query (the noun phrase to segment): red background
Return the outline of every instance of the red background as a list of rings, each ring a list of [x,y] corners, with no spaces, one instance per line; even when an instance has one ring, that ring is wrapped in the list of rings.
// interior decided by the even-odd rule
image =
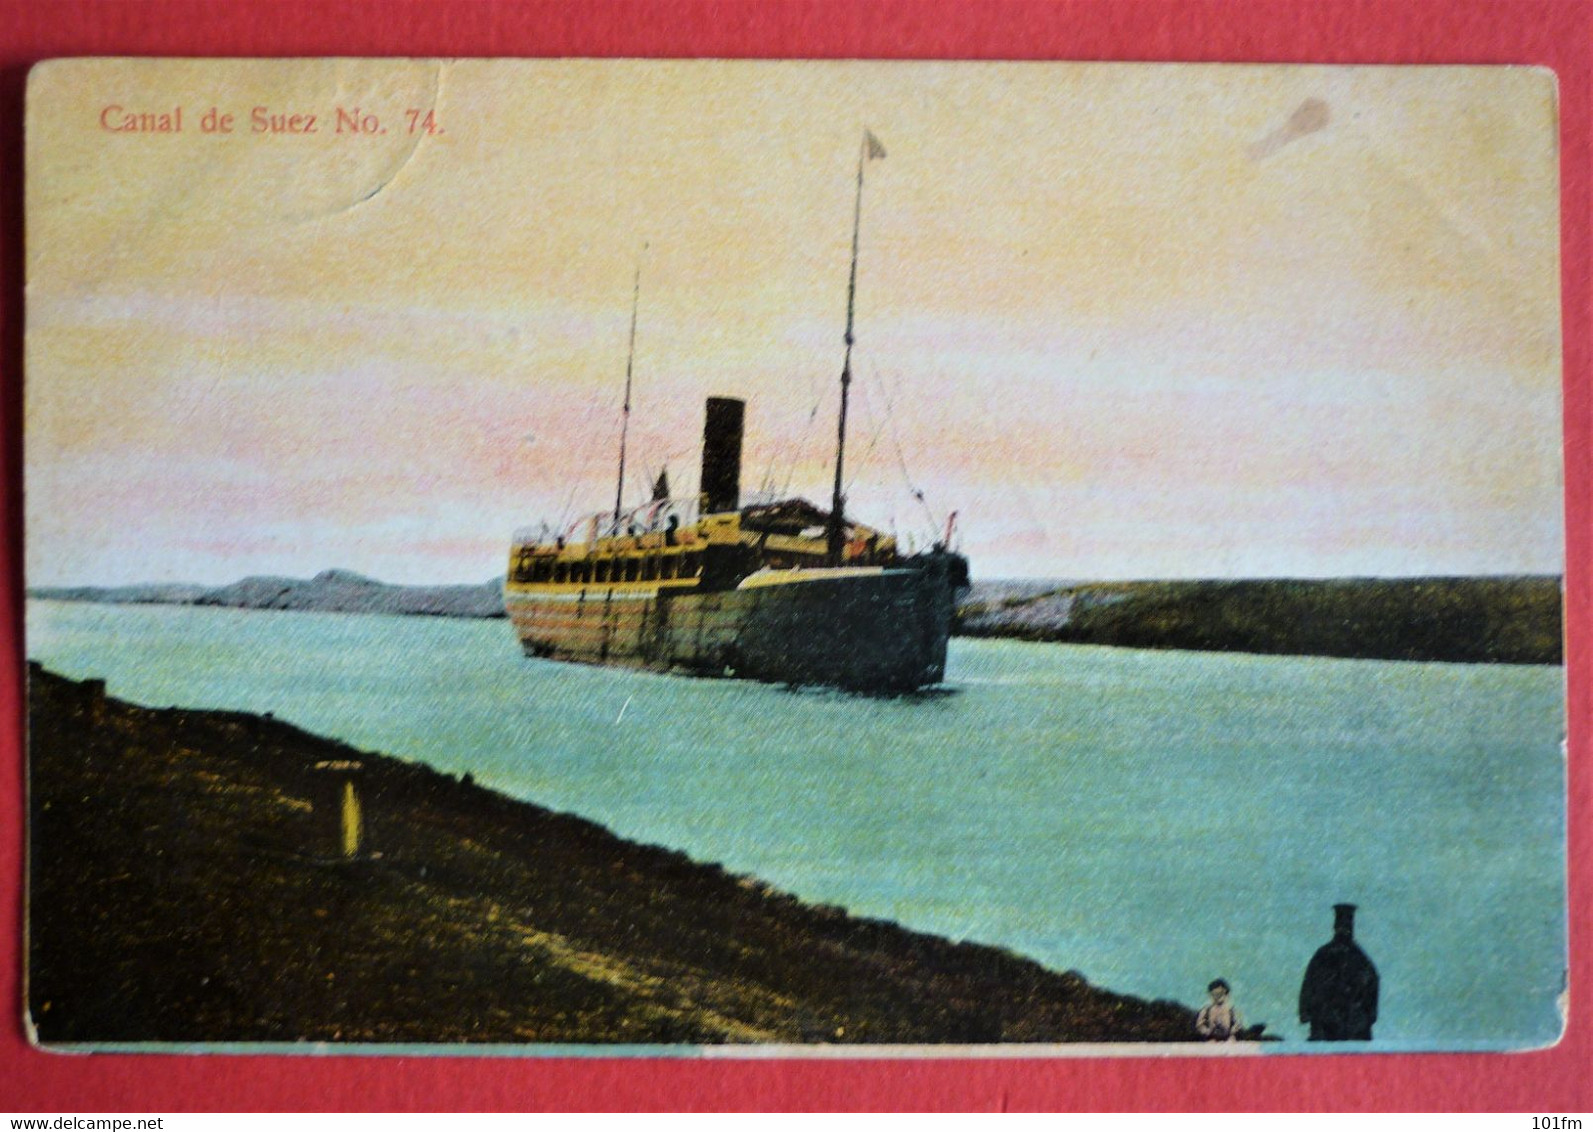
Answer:
[[[959,0],[751,3],[676,0],[514,4],[481,0],[374,3],[28,3],[0,0],[0,449],[4,460],[5,648],[0,649],[0,947],[0,1110],[48,1112],[339,1109],[643,1109],[1504,1110],[1561,1113],[1593,1110],[1589,1010],[1590,785],[1584,727],[1589,719],[1589,580],[1590,398],[1589,179],[1593,6],[1583,0],[1503,3],[1420,0],[1289,2],[1130,0],[964,3]],[[1566,399],[1567,605],[1571,736],[1572,1024],[1556,1049],[1525,1054],[1292,1056],[1217,1061],[1182,1058],[786,1061],[47,1055],[28,1048],[20,1027],[22,830],[21,607],[22,111],[27,68],[39,59],[77,55],[661,56],[1081,59],[1368,63],[1522,63],[1551,67],[1560,83]]]

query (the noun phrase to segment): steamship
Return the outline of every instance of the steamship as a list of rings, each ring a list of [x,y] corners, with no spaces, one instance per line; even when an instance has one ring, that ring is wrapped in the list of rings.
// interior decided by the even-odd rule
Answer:
[[[708,399],[699,502],[660,498],[630,511],[590,516],[551,540],[525,531],[514,540],[505,595],[507,613],[528,656],[868,691],[904,691],[942,682],[955,590],[967,584],[967,561],[940,543],[926,553],[902,555],[892,537],[798,499],[740,507],[739,472],[744,403],[737,399]]]
[[[619,485],[613,510],[581,519],[561,532],[517,532],[511,545],[505,607],[526,655],[551,659],[866,691],[903,692],[943,681],[955,592],[968,584],[967,560],[952,550],[954,513],[941,540],[923,554],[901,554],[895,539],[845,516],[843,472],[864,164],[885,151],[867,132],[859,159],[833,495],[828,513],[802,498],[743,506],[739,490],[745,402],[720,396],[707,400],[699,495],[694,499],[671,499],[664,475],[643,507],[624,509],[625,427],[621,430]],[[637,267],[623,409],[628,427],[641,265]]]

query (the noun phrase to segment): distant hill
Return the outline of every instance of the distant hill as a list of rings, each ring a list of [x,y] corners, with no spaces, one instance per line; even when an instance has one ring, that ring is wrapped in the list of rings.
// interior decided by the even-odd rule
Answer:
[[[28,596],[52,600],[94,602],[121,604],[192,604],[209,592],[209,587],[187,583],[144,583],[117,587],[49,587],[28,589]]]
[[[956,632],[963,635],[1134,647],[1430,661],[1554,664],[1563,663],[1561,580],[1556,577],[1472,577],[1170,581],[1047,584],[1031,582],[977,582],[959,608]]]
[[[267,576],[251,577],[217,588],[180,584],[151,584],[108,588],[82,587],[30,589],[29,596],[55,600],[145,604],[149,603],[217,606],[251,609],[373,613],[488,618],[503,617],[502,578],[475,585],[441,585],[425,586],[388,584],[348,571],[331,569],[308,579]]]

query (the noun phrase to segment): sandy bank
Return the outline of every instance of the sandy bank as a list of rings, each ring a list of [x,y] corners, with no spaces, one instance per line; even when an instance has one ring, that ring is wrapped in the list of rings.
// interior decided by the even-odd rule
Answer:
[[[529,805],[418,765],[359,751],[272,719],[244,714],[135,707],[33,666],[30,673],[31,811],[29,1008],[42,1042],[225,1041],[697,1043],[946,1043],[1189,1040],[1193,1011],[1115,994],[996,948],[958,943],[811,905],[667,849],[626,842],[591,822]],[[355,761],[365,836],[363,857],[344,862],[320,763]]]

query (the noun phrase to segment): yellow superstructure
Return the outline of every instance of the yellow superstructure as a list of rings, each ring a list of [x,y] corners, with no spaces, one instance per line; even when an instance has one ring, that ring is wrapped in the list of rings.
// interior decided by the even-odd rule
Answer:
[[[532,587],[545,592],[576,591],[593,586],[612,588],[619,592],[655,592],[661,588],[688,589],[697,585],[702,575],[704,549],[712,545],[734,545],[740,541],[740,513],[709,515],[686,527],[589,538],[585,542],[518,541],[514,549],[508,578],[510,587]]]

